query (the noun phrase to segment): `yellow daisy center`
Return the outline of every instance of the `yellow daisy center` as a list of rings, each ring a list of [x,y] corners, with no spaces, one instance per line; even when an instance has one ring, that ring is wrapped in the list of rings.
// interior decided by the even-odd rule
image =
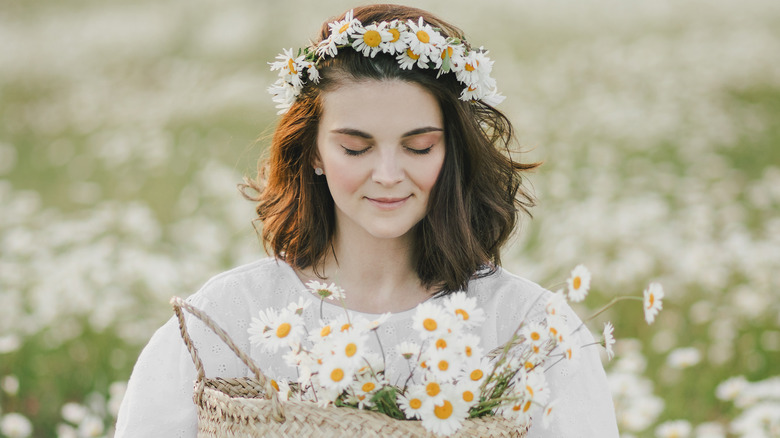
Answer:
[[[420,56],[414,53],[411,49],[407,49],[407,56],[414,60],[418,60]]]
[[[340,328],[341,332],[342,332],[346,331],[352,328],[352,325],[349,323],[345,323],[347,324],[342,325],[341,330]]]
[[[452,47],[447,47],[442,53],[441,58],[444,59],[447,57],[452,57],[453,51]],[[457,314],[457,311],[456,312]]]
[[[471,72],[475,71],[475,67],[472,64],[468,63],[464,67],[466,71]]]
[[[374,30],[366,31],[363,37],[363,40],[366,45],[370,47],[378,47],[380,44],[382,39],[381,35],[378,31]]]
[[[353,343],[349,343],[345,348],[345,353],[347,357],[352,357],[357,351],[357,345]]]
[[[288,59],[288,68],[291,74],[297,74],[297,72],[295,69],[295,64],[293,59]]]
[[[279,325],[276,331],[276,336],[279,338],[283,338],[289,335],[289,334],[291,330],[291,326],[290,324],[285,322]]]
[[[449,365],[447,361],[445,360],[443,360],[438,363],[438,368],[442,371],[446,371],[449,367]]]
[[[527,392],[533,397],[534,393],[533,388],[528,385],[526,387]]]
[[[443,339],[438,339],[435,344],[437,349],[445,349],[447,346],[447,342]]]
[[[518,411],[522,409],[522,406],[518,404],[518,405],[513,406],[513,411]]]
[[[483,376],[484,375],[482,371],[483,370],[477,369],[470,373],[470,377],[472,381],[476,381],[480,380]]]
[[[421,30],[416,33],[416,35],[419,41],[426,44],[430,42],[430,37],[426,31]]]
[[[463,394],[463,400],[467,402],[471,402],[474,398],[474,394],[470,391],[464,391]]]
[[[457,309],[455,312],[456,315],[458,315],[465,321],[469,319],[469,316],[468,312],[462,309]]]
[[[271,380],[271,385],[276,391],[280,391],[280,389],[277,382],[275,380]]]
[[[321,337],[325,337],[329,335],[331,332],[331,328],[329,325],[322,328],[320,334]]]
[[[469,93],[470,92],[476,91],[476,86],[469,86],[468,89]]]
[[[533,363],[529,361],[527,361],[524,366],[525,366],[525,369],[530,370],[534,368],[535,367]]]
[[[344,377],[344,372],[341,368],[336,368],[331,372],[330,376],[331,380],[335,382],[340,382]]]
[[[445,400],[443,406],[435,406],[434,411],[435,416],[440,419],[445,420],[451,416],[453,412],[453,407],[450,402]]]
[[[415,398],[409,401],[409,406],[413,409],[418,409],[421,407],[422,403],[423,402],[419,399]]]
[[[399,39],[401,35],[399,30],[390,28],[392,29],[388,29],[388,32],[390,32],[392,36],[392,40],[389,42],[393,43],[397,42]]]
[[[580,277],[578,276],[573,279],[573,288],[576,290],[578,290],[581,286],[582,281]]]
[[[465,348],[465,352],[467,357],[471,357],[472,355],[472,348],[470,346],[466,346]]]
[[[527,412],[531,407],[532,404],[531,401],[528,401],[523,407],[523,412]]]
[[[339,29],[339,33],[343,33],[349,28],[350,22],[346,23]]]
[[[429,396],[433,397],[439,394],[440,390],[440,386],[435,382],[431,382],[426,385],[426,392]]]
[[[653,307],[654,303],[654,294],[650,294],[648,298],[648,305],[647,307],[648,309]]]
[[[375,384],[372,382],[367,382],[362,385],[362,390],[367,393],[375,389]]]
[[[433,331],[437,329],[437,324],[435,320],[430,318],[426,318],[423,322],[423,326],[426,330],[431,331]]]
[[[541,337],[539,333],[538,332],[535,332],[531,333],[531,339],[535,341],[538,341]]]

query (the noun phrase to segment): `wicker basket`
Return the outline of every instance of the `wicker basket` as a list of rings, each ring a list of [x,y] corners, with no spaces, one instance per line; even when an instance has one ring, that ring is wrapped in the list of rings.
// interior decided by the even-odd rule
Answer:
[[[372,437],[435,437],[423,428],[420,421],[397,420],[380,413],[350,408],[320,407],[314,403],[294,400],[280,402],[276,392],[270,386],[270,381],[253,361],[235,345],[231,338],[204,313],[176,296],[170,300],[178,319],[182,337],[192,356],[197,372],[193,397],[198,413],[198,437],[343,437],[347,436]],[[183,310],[187,311],[201,320],[216,333],[255,375],[255,377],[231,378],[206,378],[203,364],[187,330]],[[527,433],[510,420],[493,416],[465,420],[455,437],[524,437]]]

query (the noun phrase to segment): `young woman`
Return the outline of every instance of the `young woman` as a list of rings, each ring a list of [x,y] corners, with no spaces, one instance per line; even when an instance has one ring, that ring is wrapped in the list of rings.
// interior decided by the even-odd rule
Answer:
[[[274,134],[268,160],[243,188],[256,201],[263,242],[273,255],[214,277],[187,300],[213,317],[271,378],[296,379],[296,371],[249,342],[248,328],[253,317],[266,308],[284,308],[293,301],[312,301],[302,316],[310,328],[344,313],[340,305],[323,302],[304,285],[311,280],[335,283],[346,291],[345,305],[352,313],[373,320],[386,311],[393,314],[378,329],[383,345],[395,345],[413,337],[412,316],[417,305],[462,289],[486,312],[486,320],[477,330],[485,353],[507,341],[521,320],[541,320],[550,292],[501,268],[499,251],[515,227],[518,212],[533,206],[532,198],[521,186],[521,173],[536,166],[512,161],[507,146],[513,138],[511,123],[492,105],[501,99],[489,74],[492,63],[483,52],[470,46],[459,29],[422,10],[395,5],[376,5],[358,8],[323,26],[317,50],[281,55],[274,67],[282,77],[271,90],[284,113]],[[191,399],[195,370],[173,318],[154,335],[138,360],[119,414],[117,437],[194,437],[197,430],[195,407]],[[605,375],[596,348],[584,348],[577,361],[564,361],[545,371],[558,411],[548,430],[533,421],[528,437],[618,436],[616,421]],[[246,376],[249,372],[210,330],[195,320],[187,324],[210,376]],[[406,364],[388,359],[386,374],[391,383],[407,376]],[[593,344],[589,330],[575,331],[574,345]],[[567,306],[564,312],[570,327],[577,328],[581,321]]]

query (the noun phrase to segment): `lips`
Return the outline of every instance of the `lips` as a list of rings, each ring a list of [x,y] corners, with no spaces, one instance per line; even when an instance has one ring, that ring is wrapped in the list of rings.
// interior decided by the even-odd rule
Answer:
[[[375,198],[367,197],[366,198],[371,204],[381,209],[386,210],[390,210],[398,208],[402,206],[411,196],[411,195],[404,197],[379,197]]]

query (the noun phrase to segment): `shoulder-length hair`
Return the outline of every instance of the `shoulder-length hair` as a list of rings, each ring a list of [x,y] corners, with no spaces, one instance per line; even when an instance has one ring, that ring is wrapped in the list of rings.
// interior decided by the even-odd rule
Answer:
[[[412,254],[414,266],[423,286],[444,293],[464,289],[471,278],[492,274],[500,263],[500,249],[513,232],[520,211],[530,215],[529,208],[535,203],[532,195],[523,188],[521,172],[536,168],[540,163],[523,164],[512,159],[509,147],[514,138],[512,125],[503,113],[482,101],[461,101],[459,97],[462,87],[453,74],[445,74],[437,78],[435,70],[401,69],[393,56],[382,54],[370,59],[348,48],[320,63],[321,82],[307,84],[287,113],[282,116],[273,135],[268,158],[259,162],[256,180],[246,179],[241,188],[247,198],[256,202],[257,221],[262,222],[262,239],[265,248],[295,268],[302,269],[312,267],[316,273],[331,246],[336,228],[334,205],[324,176],[315,176],[313,165],[317,156],[317,129],[323,111],[322,93],[334,90],[347,81],[401,80],[418,84],[430,92],[438,102],[443,115],[446,150],[443,166],[431,193],[426,216],[414,227],[415,245]],[[456,27],[423,10],[397,5],[372,5],[354,9],[354,17],[364,23],[398,20],[423,20],[439,29],[443,35],[463,38],[463,33]],[[330,36],[327,22],[322,25],[321,40]],[[255,195],[248,194],[248,188],[254,189]]]

